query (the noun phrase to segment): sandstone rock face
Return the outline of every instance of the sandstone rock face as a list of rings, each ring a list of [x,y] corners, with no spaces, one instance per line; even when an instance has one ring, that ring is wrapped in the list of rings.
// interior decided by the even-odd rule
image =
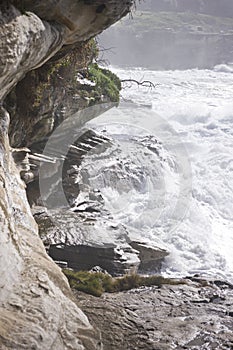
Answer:
[[[4,98],[14,85],[29,72],[11,93],[6,102],[7,109],[10,109],[12,123],[11,132],[11,144],[17,147],[37,141],[54,129],[54,123],[60,123],[64,115],[69,115],[88,105],[84,98],[80,98],[78,91],[81,85],[76,81],[77,69],[81,69],[93,59],[93,48],[85,46],[84,42],[102,31],[127,13],[132,5],[132,1],[124,0],[119,2],[113,1],[75,1],[71,0],[55,1],[30,1],[12,0],[11,3],[16,5],[19,9],[6,3],[2,4],[0,8],[2,38],[0,44],[0,84],[5,87],[1,89],[0,100]],[[58,51],[60,52],[48,64],[43,64]],[[82,57],[83,53],[90,57]],[[30,70],[42,66],[36,70]]]
[[[55,349],[59,350],[68,349],[80,350],[87,349],[101,349],[102,347],[99,334],[91,326],[87,318],[73,301],[67,281],[59,269],[47,255],[39,236],[37,226],[31,214],[25,191],[25,185],[20,178],[19,170],[14,163],[8,137],[9,121],[9,114],[1,106],[0,115],[0,251],[1,276],[0,283],[0,349]],[[84,40],[94,35],[119,18],[128,11],[131,1],[122,1],[119,6],[115,1],[111,3],[110,11],[112,15],[107,22],[108,10],[105,18],[97,16],[106,8],[99,8],[97,3],[95,9],[96,23],[91,23],[94,19],[90,6],[86,2],[68,1],[59,1],[59,10],[53,1],[34,2],[30,1],[2,1],[0,5],[0,101],[2,106],[4,98],[27,72],[42,65],[60,49],[62,45]],[[43,7],[43,11],[30,12],[38,3]],[[71,20],[67,22],[66,14],[71,15]],[[60,18],[60,13],[64,14],[65,20]],[[30,8],[24,6],[34,3]],[[18,128],[22,128],[22,124],[18,124]]]
[[[93,40],[78,45],[69,49],[63,47],[59,52],[41,67],[35,70],[30,71],[25,76],[8,95],[4,102],[11,116],[9,135],[12,147],[19,147],[26,146],[35,151],[42,152],[43,148],[48,136],[66,119],[70,117],[93,104],[101,102],[99,106],[95,106],[96,114],[100,113],[104,111],[101,104],[110,102],[116,103],[116,100],[111,101],[111,97],[102,91],[99,93],[97,85],[90,78],[89,66],[96,55],[97,49],[95,41]],[[106,75],[106,89],[108,83]],[[76,120],[80,117],[76,115]]]
[[[39,17],[32,13],[22,14],[21,12],[11,5],[2,3],[0,6],[0,29],[1,33],[0,48],[0,84],[1,88],[0,93],[0,100],[2,100],[13,86],[24,76],[26,72],[42,64],[57,51],[60,49],[63,44],[64,27],[59,24],[50,24],[40,19]]]
[[[129,12],[133,1],[127,0],[116,1],[114,0],[80,0],[76,1],[70,0],[58,0],[40,1],[24,0],[22,4],[23,11],[31,11],[47,21],[55,21],[60,23],[66,27],[65,44],[72,44],[78,41],[84,41],[96,35],[125,15]],[[21,2],[17,0],[13,3],[18,3]]]
[[[1,275],[0,302],[0,325],[1,349],[96,349],[100,348],[98,341],[99,337],[93,330],[86,317],[71,300],[68,284],[58,267],[50,260],[45,251],[37,232],[37,226],[32,217],[26,197],[24,185],[13,161],[10,150],[7,133],[9,120],[8,115],[2,108],[1,112],[0,143],[0,202],[1,244],[0,253]]]

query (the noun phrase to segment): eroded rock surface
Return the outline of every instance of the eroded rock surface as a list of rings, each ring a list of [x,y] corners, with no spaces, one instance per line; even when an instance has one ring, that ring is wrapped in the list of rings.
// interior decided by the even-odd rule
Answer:
[[[76,305],[72,302],[68,284],[60,270],[49,258],[38,235],[37,226],[31,214],[29,205],[26,198],[25,186],[20,177],[11,154],[7,134],[9,122],[9,115],[2,108],[1,112],[0,139],[0,203],[1,245],[0,256],[1,274],[0,297],[0,327],[1,349],[93,349],[100,348],[98,335],[93,330],[89,323],[87,318]]]
[[[139,237],[136,241],[137,232],[131,233],[122,225],[114,221],[108,213],[103,211],[92,213],[85,211],[77,213],[67,210],[55,210],[47,212],[41,208],[34,208],[34,214],[40,228],[40,233],[43,241],[48,250],[49,255],[56,261],[62,261],[66,262],[68,267],[78,270],[88,270],[95,266],[99,266],[113,275],[120,275],[131,272],[132,273],[139,271],[143,272],[154,271],[160,271],[162,261],[169,253],[161,247],[151,244]]]
[[[33,211],[38,224],[41,237],[48,248],[49,255],[55,260],[67,262],[68,267],[80,270],[88,270],[97,265],[106,270],[113,275],[118,275],[131,272],[159,272],[164,258],[170,253],[159,244],[151,242],[141,235],[140,229],[123,226],[118,219],[114,219],[114,213],[107,209],[105,199],[102,193],[102,189],[107,186],[111,190],[111,185],[116,187],[119,191],[123,190],[129,194],[132,188],[139,191],[145,191],[143,186],[145,178],[140,167],[137,166],[126,157],[125,164],[118,157],[116,142],[103,133],[99,133],[92,130],[86,130],[71,146],[64,162],[62,186],[52,175],[52,171],[58,173],[56,163],[48,166],[45,172],[46,179],[51,169],[52,186],[47,186],[47,190],[42,196],[52,206],[48,210],[34,207]],[[95,183],[91,183],[91,177],[100,178],[100,182],[95,187]],[[62,203],[63,190],[66,197],[66,209]],[[27,192],[31,201],[34,194],[32,190]],[[33,204],[39,204],[42,198],[38,197]],[[95,169],[99,175],[92,174]],[[59,159],[54,160],[59,163]],[[62,188],[61,193],[58,192]]]
[[[85,41],[98,34],[103,30],[118,20],[129,12],[132,5],[133,1],[129,0],[123,0],[119,1],[111,0],[80,0],[76,1],[70,0],[56,0],[42,1],[22,0],[24,1],[17,0],[13,0],[13,3],[20,5],[22,10],[27,11],[31,11],[47,21],[55,21],[62,24],[66,27],[65,40],[65,44],[72,44],[78,41]]]
[[[197,282],[186,280],[189,284],[179,285],[168,285],[160,287],[142,288],[128,292],[124,292],[112,294],[106,294],[99,298],[85,295],[77,291],[78,303],[87,314],[92,324],[103,331],[103,348],[107,350],[116,350],[120,349],[129,350],[135,349],[150,350],[170,350],[175,349],[180,350],[184,349],[193,350],[220,350],[233,348],[233,320],[232,316],[233,294],[232,286],[219,281],[206,281],[197,279]]]
[[[25,191],[25,186],[20,177],[21,168],[18,163],[18,169],[14,163],[8,136],[9,128],[9,114],[1,107],[0,116],[0,251],[1,278],[0,283],[0,349],[55,349],[59,350],[68,349],[80,350],[87,349],[102,349],[99,332],[94,331],[87,318],[72,300],[72,296],[66,279],[59,269],[48,256],[38,235],[38,228],[31,214]],[[95,9],[86,2],[80,1],[38,2],[17,1],[2,1],[0,5],[0,104],[2,105],[6,96],[19,81],[30,71],[42,65],[66,44],[81,42],[101,31],[128,11],[131,1],[109,2],[108,10],[104,16],[96,1]],[[15,107],[5,102],[4,106],[12,112]],[[33,127],[29,113],[26,117],[25,125],[29,123]],[[23,129],[23,123],[19,123],[16,128]],[[67,13],[72,23],[67,23]],[[109,13],[113,14],[107,22]],[[39,5],[41,11],[34,8]],[[14,156],[18,157],[13,150]]]
[[[14,85],[30,70],[41,65],[60,49],[64,42],[63,36],[66,28],[58,23],[53,23],[51,24],[41,19],[33,13],[22,14],[18,9],[6,2],[3,2],[0,6],[0,29],[1,33],[0,48],[0,100],[2,100]]]

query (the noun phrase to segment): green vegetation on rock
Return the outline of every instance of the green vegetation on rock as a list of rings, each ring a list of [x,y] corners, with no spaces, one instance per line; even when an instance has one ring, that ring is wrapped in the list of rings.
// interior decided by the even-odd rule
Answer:
[[[95,63],[96,64],[91,64],[89,67],[89,71],[88,78],[93,82],[96,84],[94,91],[94,96],[93,104],[96,102],[101,101],[101,96],[103,95],[109,98],[111,102],[119,102],[121,86],[121,82],[119,78],[113,73],[107,69],[101,68]]]
[[[76,272],[72,270],[68,269],[62,269],[67,278],[72,289],[80,291],[99,297],[105,292],[110,293],[125,291],[144,286],[146,287],[153,286],[161,286],[165,284],[174,285],[180,284],[184,284],[185,282],[181,280],[172,279],[163,277],[159,275],[147,276],[143,276],[136,274],[132,274],[126,275],[122,277],[114,278],[111,275],[100,272],[96,272],[80,271]]]

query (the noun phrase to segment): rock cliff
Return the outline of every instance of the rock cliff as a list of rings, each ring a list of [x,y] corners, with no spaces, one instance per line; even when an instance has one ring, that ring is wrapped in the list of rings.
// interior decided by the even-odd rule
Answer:
[[[52,129],[48,125],[59,121],[57,109],[61,108],[60,101],[64,102],[69,90],[66,86],[62,89],[63,80],[61,69],[67,78],[68,83],[75,65],[85,66],[87,61],[91,61],[92,51],[90,47],[83,50],[83,45],[92,45],[85,42],[129,12],[132,1],[80,1],[65,0],[61,1],[16,1],[2,1],[0,5],[0,99],[1,103],[0,118],[0,223],[1,227],[0,238],[1,242],[0,249],[1,278],[0,287],[0,349],[101,349],[100,335],[91,326],[87,318],[73,301],[67,282],[60,270],[47,255],[38,234],[37,226],[31,214],[25,191],[25,185],[21,178],[12,156],[14,152],[12,146],[28,145],[48,135]],[[39,123],[43,120],[48,120],[47,127],[39,127]],[[51,75],[55,72],[62,75],[52,81]],[[60,79],[59,89],[63,92],[59,94],[55,83]],[[83,54],[85,63],[81,62]],[[11,143],[9,143],[9,128]],[[55,95],[51,92],[55,88]],[[77,104],[77,110],[81,105]]]

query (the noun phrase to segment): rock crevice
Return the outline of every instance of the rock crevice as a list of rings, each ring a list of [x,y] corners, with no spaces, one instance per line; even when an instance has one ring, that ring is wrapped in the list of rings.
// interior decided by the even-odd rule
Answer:
[[[19,170],[14,162],[8,136],[9,130],[9,115],[6,110],[10,111],[12,124],[17,120],[17,112],[13,120],[13,112],[17,105],[17,95],[15,103],[11,104],[12,98],[7,100],[6,97],[18,83],[28,72],[40,67],[59,51],[66,44],[73,44],[66,48],[66,53],[79,42],[79,44],[100,32],[129,11],[131,1],[104,1],[105,6],[100,12],[99,2],[73,1],[68,0],[60,1],[3,1],[0,5],[0,99],[1,103],[0,118],[0,260],[1,269],[0,290],[0,349],[72,349],[76,350],[91,349],[102,349],[99,333],[92,328],[87,318],[72,300],[72,296],[66,279],[59,268],[48,256],[38,234],[38,228],[32,216],[25,192],[25,183],[21,180]],[[33,128],[38,119],[32,119],[30,112],[25,118],[24,122],[19,122],[15,131],[23,130],[27,123]],[[22,146],[18,136],[18,145]],[[52,84],[49,89],[53,89]],[[15,138],[13,134],[11,140]],[[65,104],[65,95],[63,100]]]

